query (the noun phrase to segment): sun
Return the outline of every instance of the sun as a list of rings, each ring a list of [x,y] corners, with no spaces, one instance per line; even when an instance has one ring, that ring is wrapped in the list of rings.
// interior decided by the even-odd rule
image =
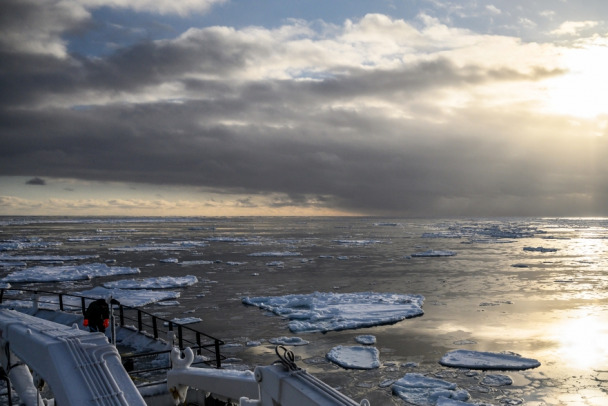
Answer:
[[[604,115],[608,116],[608,82],[606,74],[606,66],[608,66],[608,39],[597,39],[592,42],[575,48],[564,49],[561,56],[561,60],[566,73],[562,75],[544,81],[546,93],[545,107],[548,111],[577,118],[588,119],[593,119]]]

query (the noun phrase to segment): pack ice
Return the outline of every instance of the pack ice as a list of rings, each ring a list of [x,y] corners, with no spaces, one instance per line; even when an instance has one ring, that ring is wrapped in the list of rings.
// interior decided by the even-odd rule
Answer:
[[[359,293],[327,293],[315,292],[310,294],[296,294],[272,297],[246,297],[242,299],[243,303],[264,309],[289,319],[289,329],[293,332],[322,332],[361,328],[394,323],[410,318],[423,315],[422,306],[425,298],[421,295],[365,292]]]

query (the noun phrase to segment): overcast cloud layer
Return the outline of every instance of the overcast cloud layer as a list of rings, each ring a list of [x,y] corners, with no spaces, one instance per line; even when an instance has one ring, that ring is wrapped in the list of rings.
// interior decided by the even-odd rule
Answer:
[[[262,21],[263,10],[254,11],[248,24],[246,6],[271,6],[275,3],[227,1],[3,0],[0,25],[0,214],[48,214],[47,201],[8,188],[9,180],[24,176],[24,188],[44,190],[57,179],[166,188],[174,185],[200,192],[200,199],[171,203],[171,211],[162,211],[168,200],[125,205],[124,214],[138,214],[137,206],[155,206],[148,214],[185,214],[209,214],[204,210],[220,197],[225,207],[249,209],[240,213],[330,213],[413,216],[464,215],[608,215],[607,142],[608,100],[603,72],[608,61],[607,25],[597,17],[608,14],[608,6],[600,1],[537,1],[533,7],[519,1],[474,2],[408,1],[382,2],[366,11],[364,2],[352,2],[351,15],[323,2],[311,2],[311,10],[268,10],[269,21]],[[120,199],[130,200],[128,194],[70,201],[71,188],[54,197],[69,215],[85,205],[101,214]]]

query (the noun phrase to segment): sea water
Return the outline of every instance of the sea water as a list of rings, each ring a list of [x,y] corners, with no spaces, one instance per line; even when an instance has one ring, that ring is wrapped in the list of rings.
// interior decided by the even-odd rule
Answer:
[[[0,281],[15,287],[80,293],[95,289],[139,286],[154,299],[144,301],[146,310],[163,317],[191,320],[198,329],[228,342],[222,352],[228,356],[226,368],[249,369],[276,361],[274,342],[283,342],[294,352],[298,365],[358,401],[366,397],[374,405],[406,404],[390,388],[410,373],[444,380],[471,394],[469,402],[502,405],[608,405],[608,219],[556,219],[552,218],[450,219],[310,218],[94,218],[0,217]],[[324,332],[290,330],[290,317],[244,303],[245,298],[283,298],[289,295],[308,297],[316,292],[323,297],[330,294],[355,294],[356,304],[345,304],[341,309],[366,308],[364,293],[423,296],[422,315],[360,328],[341,328]],[[500,372],[444,367],[438,362],[453,349],[515,354],[540,361],[538,368]],[[326,356],[336,349],[358,346],[357,336],[372,336],[372,352],[378,355],[379,367],[357,369],[334,363]],[[42,275],[36,282],[20,276],[32,272]],[[87,277],[41,278],[50,275],[85,275],[91,269]]]

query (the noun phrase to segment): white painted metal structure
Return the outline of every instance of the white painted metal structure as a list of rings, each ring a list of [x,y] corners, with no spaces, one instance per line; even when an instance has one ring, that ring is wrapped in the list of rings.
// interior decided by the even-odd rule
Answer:
[[[281,362],[273,365],[257,367],[254,372],[244,371],[217,370],[194,368],[189,367],[195,356],[188,347],[182,360],[180,353],[176,348],[172,353],[173,369],[168,372],[167,382],[170,391],[176,399],[176,403],[183,402],[183,398],[189,387],[210,393],[217,397],[233,402],[238,401],[241,406],[370,406],[366,399],[358,403],[310,375],[306,371],[296,367],[291,353],[286,351],[289,355],[288,359],[279,355]]]
[[[123,406],[142,406],[146,404],[122,365],[119,353],[109,342],[103,333],[93,333],[66,326],[11,310],[0,310],[0,362],[23,403],[29,406],[45,405],[38,393],[37,386],[42,380],[46,381],[53,392],[55,403],[62,406],[108,405]],[[33,377],[29,371],[28,366],[34,373]]]
[[[22,403],[28,406],[56,405],[65,406],[143,406],[147,404],[123,367],[119,353],[103,333],[92,333],[78,329],[77,325],[70,327],[12,310],[0,310],[0,363],[6,372]],[[174,348],[171,354],[173,367],[167,374],[167,391],[163,391],[169,398],[146,399],[154,404],[177,404],[185,402],[190,388],[196,389],[198,393],[211,393],[217,398],[247,406],[370,406],[367,400],[358,403],[310,375],[295,365],[293,353],[279,346],[276,351],[281,363],[256,368],[254,372],[191,367],[195,355],[189,347],[184,350],[185,358],[181,357],[180,349]],[[52,400],[42,399],[37,388],[46,380],[54,396]],[[285,351],[282,356],[278,351],[280,347]]]

